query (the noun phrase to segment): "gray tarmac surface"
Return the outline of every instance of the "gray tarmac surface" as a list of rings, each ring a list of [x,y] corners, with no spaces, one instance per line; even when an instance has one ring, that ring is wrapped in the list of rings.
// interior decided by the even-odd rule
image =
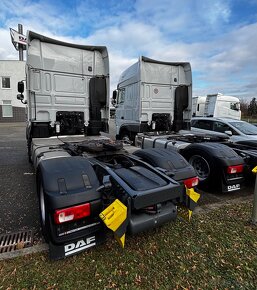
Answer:
[[[34,170],[30,163],[28,163],[25,134],[25,123],[5,124],[1,123],[0,126],[0,234],[19,231],[21,230],[32,229],[34,232],[36,237],[40,237],[40,229],[38,203],[36,194]]]
[[[0,235],[27,229],[33,229],[35,236],[35,244],[42,240],[40,228],[38,202],[36,193],[35,176],[33,167],[28,161],[25,134],[25,123],[6,124],[0,123]],[[253,185],[246,187],[240,191],[232,192],[228,194],[222,194],[217,192],[213,194],[203,192],[199,203],[201,207],[210,204],[215,203],[228,203],[240,197],[251,197],[253,192]],[[114,121],[111,119],[110,128],[110,132],[109,136],[114,137]]]

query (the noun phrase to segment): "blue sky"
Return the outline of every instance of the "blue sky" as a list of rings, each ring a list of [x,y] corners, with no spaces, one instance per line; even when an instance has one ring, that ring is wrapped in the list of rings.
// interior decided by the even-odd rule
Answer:
[[[31,30],[55,38],[71,42],[86,44],[104,45],[108,47],[110,57],[111,79],[111,87],[114,88],[122,71],[135,62],[141,54],[151,58],[168,61],[188,61],[192,64],[193,78],[193,95],[202,95],[219,92],[224,94],[238,96],[243,99],[250,99],[257,96],[257,0],[179,0],[85,0],[63,1],[1,0],[0,5],[0,59],[17,59],[18,55],[10,42],[9,27],[16,29],[18,23],[23,24],[25,30]]]

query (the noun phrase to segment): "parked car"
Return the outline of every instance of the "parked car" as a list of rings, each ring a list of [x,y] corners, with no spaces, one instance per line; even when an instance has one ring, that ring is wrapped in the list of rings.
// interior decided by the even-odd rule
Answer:
[[[223,133],[227,134],[232,142],[236,142],[256,140],[257,142],[257,127],[247,122],[243,121],[226,118],[201,117],[196,117],[191,120],[192,131],[206,133],[210,133],[214,132]]]

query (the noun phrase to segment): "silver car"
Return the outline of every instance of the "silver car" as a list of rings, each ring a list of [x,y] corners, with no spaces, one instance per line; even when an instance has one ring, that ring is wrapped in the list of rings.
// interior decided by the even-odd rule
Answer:
[[[225,118],[203,117],[196,117],[191,119],[191,126],[192,126],[191,130],[195,132],[207,133],[209,134],[217,132],[226,134],[232,142],[246,141],[255,140],[257,141],[257,127],[247,122],[233,119]]]

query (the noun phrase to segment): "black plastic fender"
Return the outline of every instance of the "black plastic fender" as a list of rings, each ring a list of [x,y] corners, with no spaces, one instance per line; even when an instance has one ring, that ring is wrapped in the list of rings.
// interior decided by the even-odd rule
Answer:
[[[41,176],[44,190],[47,199],[49,203],[48,205],[50,209],[62,208],[85,202],[89,202],[96,199],[98,199],[102,196],[95,190],[100,186],[96,175],[89,161],[82,157],[72,156],[74,157],[63,157],[43,160],[39,163],[38,170]]]
[[[151,148],[147,149],[142,149],[134,152],[133,154],[139,157],[148,163],[155,167],[158,167],[165,170],[164,172],[175,180],[179,182],[184,182],[182,181],[196,176],[196,173],[194,169],[183,156],[174,150],[158,148]]]
[[[42,201],[44,204],[45,218],[45,222],[42,226],[43,233],[46,239],[56,244],[66,242],[95,232],[101,230],[102,225],[98,216],[102,209],[101,193],[96,190],[100,185],[94,170],[89,161],[82,157],[62,157],[43,160],[39,163],[37,170],[37,185],[40,205],[41,223],[42,221]],[[53,214],[56,209],[60,209],[74,206],[85,203],[90,203],[91,207],[91,212],[90,217],[85,218],[85,220],[80,222],[71,222],[58,225],[54,224]],[[95,226],[87,226],[85,225],[95,224]]]
[[[142,132],[148,131],[148,127],[147,123],[137,123],[139,124],[131,123],[133,124],[125,123],[127,124],[124,124],[120,127],[119,134],[115,136],[117,140],[121,140],[126,137],[128,137],[130,141],[134,142],[133,143],[133,145],[135,141],[135,137],[137,133]]]
[[[187,160],[189,155],[190,156],[193,154],[189,153],[193,151],[191,150],[200,150],[205,153],[208,154],[215,159],[216,163],[221,165],[228,166],[236,165],[240,164],[244,164],[244,162],[243,158],[238,155],[233,149],[223,144],[218,143],[206,142],[204,143],[197,143],[191,144],[184,149],[180,152]]]
[[[225,170],[229,166],[245,164],[243,158],[238,155],[233,149],[223,144],[217,143],[207,142],[205,143],[197,143],[191,144],[184,149],[179,152],[188,160],[190,164],[194,166],[198,175],[200,179],[200,185],[207,187],[209,191],[214,188],[223,188],[223,185],[234,184],[228,181]],[[205,176],[201,176],[201,169],[197,169],[194,165],[194,158],[198,156],[205,162],[210,172]],[[235,179],[234,182],[237,183],[239,179]],[[242,178],[240,176],[240,182],[242,182]]]

